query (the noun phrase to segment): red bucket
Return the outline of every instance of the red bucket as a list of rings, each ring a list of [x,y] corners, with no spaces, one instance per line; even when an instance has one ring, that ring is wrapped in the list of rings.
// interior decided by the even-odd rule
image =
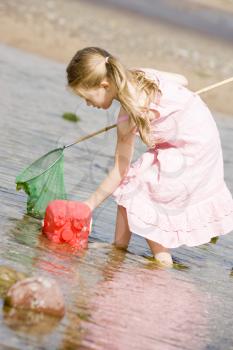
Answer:
[[[92,226],[92,216],[91,210],[88,205],[82,202],[75,201],[61,200],[54,200],[49,203],[46,209],[45,215],[42,227],[42,231],[48,238],[50,240],[57,243],[67,243],[80,249],[87,248],[88,244],[88,237],[91,232]]]

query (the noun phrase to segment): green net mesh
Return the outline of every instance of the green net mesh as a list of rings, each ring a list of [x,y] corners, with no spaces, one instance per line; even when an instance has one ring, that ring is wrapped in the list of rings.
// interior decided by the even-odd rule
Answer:
[[[34,162],[28,167],[21,172],[16,178],[16,189],[18,190],[22,189],[26,192],[28,196],[27,201],[27,212],[28,214],[41,219],[44,217],[45,211],[49,201],[56,199],[67,199],[64,182],[64,157],[63,152],[64,148],[58,148],[58,149],[51,151],[40,158]]]

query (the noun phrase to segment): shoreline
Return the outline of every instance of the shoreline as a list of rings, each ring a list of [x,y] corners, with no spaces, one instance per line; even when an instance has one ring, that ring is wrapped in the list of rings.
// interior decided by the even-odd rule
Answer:
[[[0,42],[30,52],[67,64],[76,51],[86,46],[100,46],[119,58],[123,64],[129,67],[149,67],[161,70],[169,71],[185,75],[189,82],[188,88],[194,91],[228,78],[233,76],[233,47],[223,42],[172,26],[159,21],[150,21],[143,16],[104,6],[91,4],[80,0],[61,0],[53,1],[43,0],[39,3],[34,1],[29,6],[26,0],[12,0],[10,5],[6,0],[3,0],[0,6]],[[205,93],[200,96],[211,109],[226,114],[233,115],[233,109],[231,88],[229,84]]]

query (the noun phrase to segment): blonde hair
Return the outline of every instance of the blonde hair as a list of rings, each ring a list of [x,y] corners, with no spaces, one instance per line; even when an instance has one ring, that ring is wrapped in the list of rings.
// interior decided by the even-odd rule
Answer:
[[[138,128],[139,133],[142,140],[149,147],[155,146],[150,137],[150,122],[147,114],[149,110],[149,104],[155,97],[157,93],[162,93],[155,81],[146,77],[145,72],[138,69],[126,69],[118,59],[102,48],[96,47],[87,47],[78,51],[71,60],[66,69],[68,85],[72,89],[80,87],[87,89],[98,87],[100,85],[101,81],[107,78],[115,85],[117,92],[117,96],[123,108],[134,122]],[[136,86],[139,94],[144,91],[146,94],[146,106],[138,106],[138,102],[131,93],[128,86],[128,82]]]

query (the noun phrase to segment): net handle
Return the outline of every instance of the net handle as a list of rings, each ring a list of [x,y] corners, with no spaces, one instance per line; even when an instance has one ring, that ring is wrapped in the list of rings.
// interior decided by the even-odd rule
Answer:
[[[117,126],[117,124],[113,124],[113,125],[108,126],[101,129],[97,131],[85,136],[80,138],[76,141],[72,143],[65,146],[63,147],[66,148],[73,146],[73,145],[90,138],[97,135],[101,133],[109,130]]]
[[[66,148],[70,147],[82,141],[86,140],[99,134],[107,131],[117,126],[117,122],[116,124],[111,125],[103,128],[97,131],[80,138],[74,142],[63,147]],[[231,78],[225,79],[217,83],[210,85],[195,92],[196,94],[200,94],[202,93],[213,89],[228,83],[233,82],[233,77],[229,77]]]

